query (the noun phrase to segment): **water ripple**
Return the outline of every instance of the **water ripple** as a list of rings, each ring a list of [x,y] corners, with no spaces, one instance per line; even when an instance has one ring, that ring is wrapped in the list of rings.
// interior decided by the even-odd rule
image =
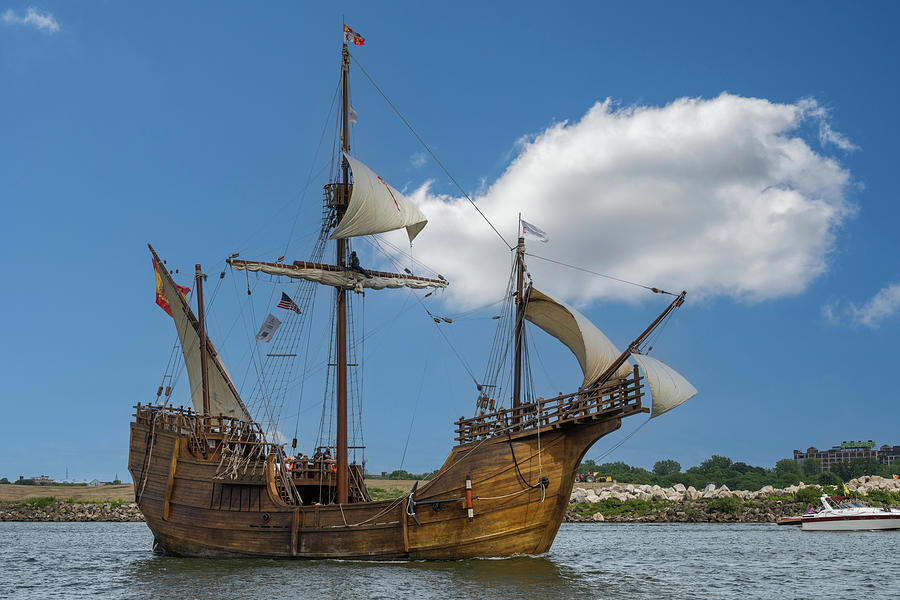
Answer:
[[[143,523],[0,523],[0,598],[110,598],[115,599],[176,598],[219,599],[256,597],[373,598],[459,599],[464,598],[492,600],[562,598],[582,599],[753,598],[842,598],[864,594],[867,600],[900,597],[900,574],[895,564],[900,532],[858,532],[839,534],[801,531],[797,528],[760,524],[564,524],[550,553],[537,557],[434,562],[307,561],[185,559],[154,556],[150,551],[152,536]]]

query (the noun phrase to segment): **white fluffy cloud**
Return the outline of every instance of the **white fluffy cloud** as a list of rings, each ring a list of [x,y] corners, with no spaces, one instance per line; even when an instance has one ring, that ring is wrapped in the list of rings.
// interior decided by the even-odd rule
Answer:
[[[476,198],[477,204],[512,244],[518,215],[548,232],[550,243],[529,242],[528,251],[598,272],[675,291],[686,289],[696,295],[724,295],[755,301],[800,293],[825,270],[837,227],[854,211],[846,196],[851,176],[835,160],[813,150],[803,136],[805,125],[817,126],[820,139],[850,150],[853,145],[829,126],[827,112],[810,99],[788,104],[724,94],[714,99],[680,99],[662,107],[635,106],[617,109],[610,101],[595,104],[579,122],[561,122],[520,143],[519,152],[503,174]],[[451,282],[449,300],[470,306],[497,298],[505,287],[511,255],[466,199],[435,195],[427,183],[411,194],[430,220],[414,247],[415,258],[438,268]],[[640,290],[530,257],[527,263],[538,288],[581,305],[601,297],[632,300]]]
[[[900,312],[900,283],[893,283],[879,290],[871,299],[861,306],[851,303],[845,307],[841,307],[839,301],[823,306],[822,311],[824,317],[829,321],[836,324],[847,323],[856,326],[860,325],[872,328],[878,327],[885,320]]]
[[[10,9],[4,12],[2,18],[5,23],[31,26],[48,33],[55,33],[60,30],[60,26],[50,13],[42,13],[34,8],[28,8],[24,16],[21,16]]]

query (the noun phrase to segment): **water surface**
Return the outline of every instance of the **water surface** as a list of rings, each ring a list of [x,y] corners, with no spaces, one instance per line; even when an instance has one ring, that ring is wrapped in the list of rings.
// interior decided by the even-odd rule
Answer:
[[[156,556],[150,552],[152,536],[144,523],[5,523],[0,523],[0,598],[103,598],[126,599],[163,598],[395,598],[510,599],[577,598],[742,598],[900,598],[900,532],[802,532],[799,528],[760,524],[563,524],[550,552],[540,557],[434,562],[293,561],[260,559],[184,559]]]

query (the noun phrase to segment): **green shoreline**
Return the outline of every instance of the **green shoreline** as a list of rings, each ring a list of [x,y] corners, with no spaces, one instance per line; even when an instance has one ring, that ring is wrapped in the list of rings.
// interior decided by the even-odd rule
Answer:
[[[773,489],[770,485],[756,492],[728,490],[724,485],[717,489],[710,485],[702,492],[678,485],[672,488],[615,484],[607,486],[573,489],[564,522],[651,522],[655,523],[696,522],[706,523],[715,522],[774,523],[778,518],[800,514],[809,506],[818,504],[821,493],[833,496],[849,492],[850,497],[865,500],[875,505],[900,504],[900,482],[875,476],[867,476],[848,482],[849,489],[812,486],[794,486],[783,489]],[[71,522],[97,521],[120,522],[136,522],[145,520],[133,500],[133,487],[123,486],[115,500],[86,497],[31,496],[13,500],[0,498],[0,521]],[[383,500],[404,496],[412,486],[413,481],[396,481],[375,480],[385,487],[369,486],[373,500]],[[71,488],[57,487],[62,493]]]

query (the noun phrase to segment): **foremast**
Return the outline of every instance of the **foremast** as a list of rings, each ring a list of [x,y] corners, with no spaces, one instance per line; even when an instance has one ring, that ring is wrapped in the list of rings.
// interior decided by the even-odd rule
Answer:
[[[524,294],[524,278],[525,266],[524,262],[525,246],[525,240],[520,217],[518,228],[519,235],[516,250],[516,299],[515,304],[516,308],[514,340],[513,400],[512,404],[513,412],[512,422],[514,426],[518,425],[521,419],[520,409],[521,403],[521,395],[524,329],[526,301]]]

